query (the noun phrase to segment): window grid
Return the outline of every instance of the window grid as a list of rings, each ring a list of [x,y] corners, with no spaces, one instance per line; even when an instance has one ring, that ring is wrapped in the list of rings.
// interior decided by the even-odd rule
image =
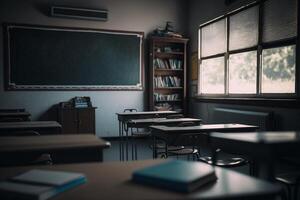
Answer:
[[[263,23],[262,25],[263,17],[263,3],[268,0],[264,0],[266,1],[256,2],[252,3],[246,6],[241,9],[235,11],[224,16],[226,25],[226,51],[224,56],[225,60],[224,65],[225,63],[225,74],[224,81],[225,91],[224,95],[216,94],[206,94],[201,92],[202,90],[201,82],[198,82],[199,88],[198,95],[203,96],[241,97],[286,97],[290,97],[297,96],[297,81],[298,77],[297,66],[295,70],[296,77],[295,75],[295,93],[262,93],[262,55],[263,49],[271,48],[269,46],[277,47],[281,47],[289,45],[295,45],[297,50],[297,36],[278,41],[274,41],[266,43],[262,43],[262,35]],[[256,82],[256,94],[229,94],[229,72],[228,68],[229,64],[229,57],[231,54],[238,53],[247,52],[253,50],[253,49],[257,51]],[[234,50],[229,50],[229,40],[230,36],[229,17],[242,11],[253,7],[258,5],[258,44],[252,47]],[[200,60],[199,65],[200,70],[197,70],[201,73],[201,64],[202,60],[209,59],[215,57],[219,57],[224,54],[218,54],[205,57],[202,57],[201,49],[201,38],[199,34],[199,60]],[[201,32],[202,27],[215,22],[213,20],[199,27],[199,33]],[[296,55],[296,67],[297,65],[297,53]],[[201,78],[201,74],[199,74],[199,79]],[[216,21],[220,20],[219,17]]]

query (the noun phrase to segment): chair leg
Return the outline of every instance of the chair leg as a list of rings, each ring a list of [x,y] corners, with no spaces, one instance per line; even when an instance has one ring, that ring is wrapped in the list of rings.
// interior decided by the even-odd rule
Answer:
[[[137,148],[137,143],[135,143],[135,160],[137,160],[137,150],[138,146]]]

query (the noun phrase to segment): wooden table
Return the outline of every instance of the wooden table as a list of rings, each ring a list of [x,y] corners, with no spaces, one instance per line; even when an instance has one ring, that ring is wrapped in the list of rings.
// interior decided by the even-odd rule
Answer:
[[[259,132],[237,133],[228,133],[224,134],[220,133],[211,133],[211,143],[214,148],[221,148],[225,151],[233,153],[238,153],[247,155],[253,158],[255,162],[254,168],[255,172],[255,175],[262,177],[269,180],[274,180],[274,169],[275,161],[284,156],[293,156],[300,155],[300,132],[293,131],[287,132],[281,131],[276,132]],[[216,159],[216,155],[214,155],[214,160]]]
[[[29,113],[25,111],[19,110],[21,111],[13,110],[12,111],[6,110],[2,110],[4,111],[0,111],[0,120],[17,119],[21,120],[22,121],[29,121],[30,113]]]
[[[179,112],[175,111],[145,111],[141,112],[126,112],[116,113],[119,123],[119,136],[121,139],[124,138],[124,140],[121,140],[120,143],[119,147],[120,161],[124,161],[126,156],[126,160],[128,160],[128,135],[126,135],[127,123],[129,121],[135,119],[139,119],[156,118],[170,116],[168,115],[180,114]],[[125,152],[126,150],[127,152],[127,153]]]
[[[131,179],[131,175],[135,170],[159,163],[166,162],[165,160],[146,160],[142,161],[117,162],[99,163],[71,164],[63,165],[43,166],[35,167],[33,168],[77,172],[85,174],[87,178],[87,182],[84,184],[62,193],[52,199],[55,200],[63,200],[70,199],[77,200],[88,199],[92,200],[107,199],[153,199],[176,200],[197,199],[205,200],[212,199],[245,199],[247,196],[247,200],[253,199],[274,199],[280,192],[281,188],[273,184],[229,170],[216,167],[217,181],[202,187],[191,193],[186,194],[134,183]],[[1,168],[0,181],[1,181],[32,169],[28,167],[17,168]]]
[[[13,132],[18,132],[25,131],[29,130],[36,131],[42,134],[60,134],[62,126],[57,122],[55,121],[27,121],[23,122],[0,122],[0,136],[6,134],[4,135],[8,135]]]
[[[150,126],[151,130],[151,133],[153,137],[153,144],[155,147],[156,143],[156,138],[162,139],[163,140],[167,143],[171,143],[175,140],[180,136],[188,135],[192,136],[196,136],[194,141],[200,144],[208,144],[209,142],[209,134],[212,132],[231,132],[254,131],[258,129],[259,127],[251,125],[237,124],[202,124],[204,125],[192,126],[181,127],[173,126],[174,127],[166,126]],[[154,148],[153,155],[155,159],[157,157],[157,153]],[[166,148],[165,152],[167,152]]]
[[[146,119],[137,119],[131,120],[127,122],[127,127],[130,128],[146,128],[152,125],[161,125],[174,126],[184,122],[191,122],[196,124],[200,124],[202,120],[201,119],[191,118],[177,118],[173,119],[163,118],[150,118]]]
[[[67,135],[52,135],[30,136],[3,137],[0,138],[0,156],[2,161],[15,157],[20,157],[29,155],[44,154],[50,154],[55,163],[85,162],[98,161],[103,161],[103,148],[109,147],[110,143],[98,138],[94,135],[90,134],[69,134]]]

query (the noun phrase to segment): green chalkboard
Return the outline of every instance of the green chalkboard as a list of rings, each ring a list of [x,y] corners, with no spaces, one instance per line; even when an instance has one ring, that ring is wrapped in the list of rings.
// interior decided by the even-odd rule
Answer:
[[[143,55],[143,33],[119,31],[62,28],[54,27],[43,27],[23,25],[6,25],[7,40],[8,78],[8,87],[11,89],[98,89],[142,89]]]

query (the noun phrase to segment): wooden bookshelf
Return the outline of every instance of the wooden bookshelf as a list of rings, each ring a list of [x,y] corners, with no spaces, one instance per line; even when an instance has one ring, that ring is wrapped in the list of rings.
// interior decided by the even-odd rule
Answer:
[[[184,38],[155,37],[154,37],[154,36],[150,38],[150,55],[149,92],[149,110],[168,110],[179,111],[183,113],[186,113],[186,68],[186,57],[187,45],[188,39]]]

